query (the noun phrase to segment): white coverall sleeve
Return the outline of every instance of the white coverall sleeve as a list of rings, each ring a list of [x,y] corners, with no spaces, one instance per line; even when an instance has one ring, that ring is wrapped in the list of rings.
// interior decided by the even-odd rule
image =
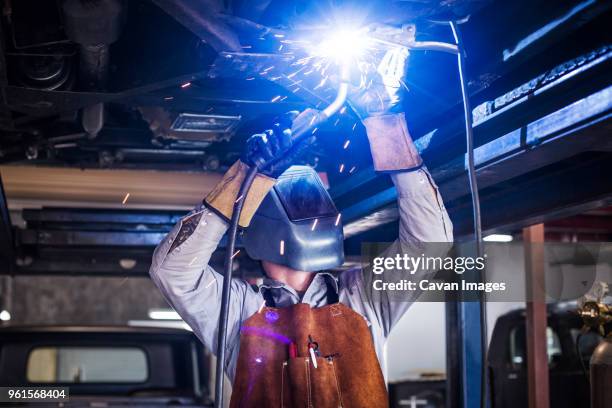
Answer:
[[[453,240],[452,225],[437,186],[428,171],[423,165],[408,133],[403,116],[391,116],[373,120],[366,124],[371,149],[375,158],[375,168],[393,172],[390,175],[397,191],[397,201],[399,216],[399,240],[392,246],[394,249],[390,256],[403,252],[413,256],[420,256],[422,247],[431,256],[445,256]],[[420,291],[412,291],[405,295],[392,295],[387,291],[375,291],[372,282],[372,277],[363,275],[372,272],[356,269],[340,274],[341,288],[345,288],[344,293],[340,293],[340,298],[365,317],[371,324],[375,324],[382,336],[387,337],[393,327],[419,295]],[[397,281],[406,276],[400,271],[385,271],[385,280]],[[418,280],[431,278],[431,272],[428,276],[422,273],[416,275]],[[405,152],[401,159],[396,158],[397,150]]]
[[[216,341],[218,332],[223,276],[208,265],[211,257],[228,227],[227,223],[217,215],[206,208],[198,208],[183,218],[156,248],[150,270],[151,277],[168,302],[192,329],[209,350],[216,354]],[[227,341],[228,349],[232,348],[237,342],[245,302],[250,295],[257,295],[246,282],[240,279],[232,279]]]

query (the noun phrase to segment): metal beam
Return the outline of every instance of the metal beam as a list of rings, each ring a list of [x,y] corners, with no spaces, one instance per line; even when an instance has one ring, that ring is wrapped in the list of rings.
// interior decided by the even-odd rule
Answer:
[[[540,81],[541,87],[534,87],[521,98],[508,103],[501,109],[490,114],[483,114],[479,106],[475,134],[477,146],[476,152],[479,186],[481,190],[500,181],[541,167],[582,151],[595,150],[612,150],[612,143],[607,136],[609,123],[604,119],[612,110],[611,85],[608,72],[612,63],[612,51],[602,49],[586,54],[575,63],[563,65],[565,70],[553,70]],[[428,129],[415,139],[415,144],[444,193],[445,202],[467,194],[465,174],[465,155],[463,151],[461,128],[462,122],[452,120],[435,129]],[[363,189],[378,192],[392,186],[369,166],[332,187],[331,194],[335,201],[345,208],[354,204],[360,197],[353,192]],[[599,132],[582,133],[589,121],[591,125],[598,124]],[[505,167],[509,174],[504,174],[504,162],[518,163],[517,156],[527,158],[515,166]],[[544,158],[522,155],[531,151],[541,154]],[[355,215],[359,218],[380,208],[371,208],[364,213]],[[395,202],[394,196],[381,206]]]
[[[219,18],[217,14],[221,14],[223,6],[222,2],[213,0],[153,0],[153,2],[182,25],[188,29],[218,52],[229,51],[241,51],[242,49],[238,38],[234,31]]]
[[[548,408],[550,404],[549,398],[549,375],[547,351],[547,314],[545,296],[544,226],[544,224],[538,224],[523,229],[523,237],[525,254],[526,288],[526,332],[527,354],[527,375],[529,408]]]
[[[46,230],[19,230],[19,241],[21,245],[41,245],[64,246],[97,246],[114,247],[155,246],[163,239],[166,234],[165,232],[115,232],[93,231],[81,231],[73,230],[65,231],[44,229]]]
[[[502,183],[545,167],[583,152],[598,150],[609,151],[612,146],[608,136],[609,128],[612,123],[612,86],[604,89],[504,135],[495,140],[476,149],[477,171],[480,189],[484,190],[488,187],[498,186]],[[467,196],[467,181],[465,173],[465,154],[442,165],[431,168],[432,174],[438,183],[449,210],[453,212],[452,201]],[[389,187],[373,196],[341,209],[344,219],[349,222],[357,220],[395,203],[396,195],[394,187]],[[351,188],[342,185],[339,192],[332,190],[332,196],[343,198],[348,191],[372,183],[376,180],[368,177],[356,178],[354,182],[350,182]],[[381,181],[382,187],[389,184]],[[371,227],[378,226],[374,222]],[[350,223],[345,227],[350,229]],[[457,227],[457,232],[463,231]]]
[[[122,101],[166,88],[207,77],[209,69],[179,76],[113,93],[66,91],[53,91],[13,86],[6,86],[6,102],[11,109],[21,113],[40,117],[54,115],[59,113],[77,110],[96,103]]]

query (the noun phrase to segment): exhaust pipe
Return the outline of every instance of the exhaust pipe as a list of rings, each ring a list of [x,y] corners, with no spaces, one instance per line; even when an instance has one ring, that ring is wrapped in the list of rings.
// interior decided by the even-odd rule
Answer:
[[[105,90],[108,78],[109,60],[109,46],[119,38],[125,19],[125,8],[122,0],[65,0],[62,7],[66,33],[69,39],[79,45],[79,82],[82,89],[88,91],[100,91]],[[99,103],[83,109],[81,121],[83,128],[90,138],[95,138],[104,125],[104,103]]]

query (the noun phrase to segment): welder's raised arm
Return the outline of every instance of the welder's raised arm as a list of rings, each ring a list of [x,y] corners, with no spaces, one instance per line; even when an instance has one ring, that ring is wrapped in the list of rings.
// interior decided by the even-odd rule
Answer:
[[[409,133],[404,113],[370,116],[364,120],[370,145],[375,171],[389,173],[397,190],[397,196],[400,220],[399,237],[400,242],[408,243],[437,242],[449,242],[453,241],[452,226],[444,205],[442,198],[433,179],[425,167]]]
[[[168,301],[210,350],[215,352],[223,277],[209,265],[211,256],[218,246],[228,227],[227,218],[231,217],[232,208],[239,187],[246,173],[247,167],[239,161],[230,168],[221,181],[205,199],[205,204],[197,208],[182,219],[156,248],[150,270],[150,276]],[[228,346],[235,343],[231,340],[238,336],[239,325],[244,309],[245,300],[252,291],[247,283],[238,279],[234,279],[231,286],[232,290],[228,329]],[[275,181],[267,177],[258,175],[253,188],[246,199],[241,217],[241,224],[246,226],[255,211]]]
[[[397,190],[397,202],[399,214],[399,239],[388,252],[380,255],[392,257],[400,253],[418,257],[423,253],[433,256],[444,256],[450,245],[442,244],[452,242],[452,225],[445,208],[440,194],[430,174],[424,166],[408,132],[404,114],[386,114],[370,117],[364,120],[374,163],[375,170],[389,173]],[[397,322],[415,300],[420,292],[415,291],[400,295],[383,290],[377,292],[371,283],[374,277],[365,275],[368,271],[364,270],[347,276],[347,286],[357,290],[357,296],[363,304],[363,315],[386,337]],[[422,274],[411,275],[401,271],[391,270],[375,277],[386,281],[399,282],[403,279],[426,279],[430,277]]]

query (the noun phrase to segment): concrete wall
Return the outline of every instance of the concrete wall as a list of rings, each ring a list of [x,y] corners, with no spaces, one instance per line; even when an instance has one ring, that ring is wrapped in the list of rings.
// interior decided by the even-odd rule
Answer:
[[[169,307],[158,290],[149,278],[120,278],[74,277],[23,276],[5,279],[3,294],[3,307],[11,312],[11,324],[65,324],[69,325],[78,324],[125,324],[130,320],[148,319],[148,310],[152,308],[164,308]]]

